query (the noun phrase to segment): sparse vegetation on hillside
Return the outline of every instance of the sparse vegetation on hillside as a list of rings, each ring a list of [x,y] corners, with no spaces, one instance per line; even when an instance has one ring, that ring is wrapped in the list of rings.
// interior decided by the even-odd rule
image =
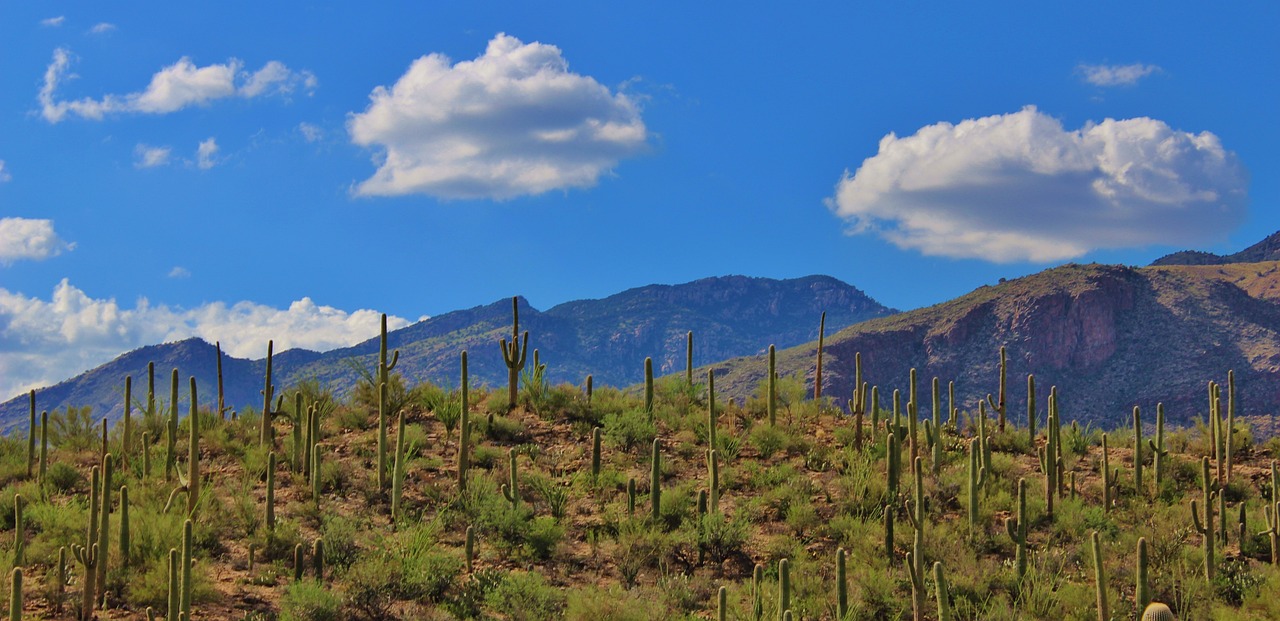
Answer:
[[[395,353],[386,347],[372,385],[345,402],[314,382],[274,390],[266,378],[267,412],[250,410],[143,424],[144,435],[91,425],[87,411],[54,412],[51,425],[0,440],[0,570],[20,584],[22,618],[176,619],[180,610],[193,619],[782,619],[1072,619],[1137,619],[1148,601],[1166,603],[1178,619],[1278,619],[1277,482],[1272,457],[1279,443],[1256,444],[1226,369],[1207,392],[1209,415],[1196,427],[1165,427],[1162,414],[1144,409],[1112,425],[1077,424],[1066,415],[1073,396],[1042,384],[1029,414],[1016,373],[989,379],[998,392],[969,409],[944,397],[946,384],[911,373],[899,392],[862,384],[843,409],[830,397],[814,401],[802,375],[764,375],[752,399],[736,403],[707,388],[719,376],[679,373],[655,379],[644,392],[547,384],[537,372],[555,361],[531,360],[512,408],[507,387],[406,385],[395,370]],[[404,391],[391,399],[384,388],[399,383]]]

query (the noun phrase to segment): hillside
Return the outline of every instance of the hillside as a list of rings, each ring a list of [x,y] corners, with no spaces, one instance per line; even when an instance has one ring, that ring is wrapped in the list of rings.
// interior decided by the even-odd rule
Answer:
[[[1241,251],[1228,255],[1219,255],[1211,253],[1191,250],[1176,252],[1162,257],[1153,262],[1152,266],[1187,265],[1219,265],[1237,263],[1254,263],[1280,260],[1280,232],[1277,232],[1257,243]]]
[[[922,389],[932,377],[956,381],[957,399],[968,408],[984,395],[997,392],[998,347],[1008,346],[1009,414],[1025,420],[1026,374],[1035,374],[1042,391],[1055,384],[1067,399],[1063,417],[1116,425],[1136,404],[1148,409],[1163,401],[1171,420],[1184,424],[1205,411],[1207,380],[1225,381],[1228,369],[1234,369],[1245,413],[1268,417],[1280,407],[1280,269],[1280,262],[1216,266],[1178,266],[1138,268],[1104,265],[1068,265],[975,291],[945,303],[855,325],[827,338],[824,366],[825,394],[846,397],[853,393],[853,356],[861,351],[867,381],[879,385],[884,404],[895,387],[905,390],[910,367],[919,369]],[[765,375],[763,355],[718,364],[726,393],[749,393]],[[812,373],[816,342],[779,352],[779,374]]]
[[[568,302],[542,312],[518,298],[521,329],[530,331],[530,347],[537,349],[552,382],[582,383],[589,373],[598,385],[629,385],[643,380],[643,358],[652,356],[659,374],[684,369],[687,331],[695,332],[695,361],[709,361],[757,353],[770,342],[788,346],[816,339],[820,314],[826,311],[828,332],[894,312],[852,286],[823,275],[783,280],[729,276],[676,285],[653,285],[628,290],[603,299]],[[458,353],[469,350],[473,382],[504,385],[507,373],[496,342],[511,333],[511,300],[506,298],[484,306],[442,314],[388,334],[389,346],[401,350],[397,370],[412,383],[428,380],[443,385],[457,384]],[[95,415],[117,419],[123,412],[123,377],[132,374],[139,399],[144,393],[147,361],[157,364],[157,392],[167,401],[170,369],[181,369],[180,398],[185,401],[187,375],[197,377],[202,404],[216,400],[216,355],[213,345],[194,338],[179,342],[146,347],[37,393],[38,409],[51,411],[71,405],[92,407]],[[273,361],[277,387],[284,388],[304,379],[315,379],[344,395],[375,362],[379,339],[374,333],[369,340],[354,346],[322,353],[299,350],[277,352]],[[244,360],[224,356],[224,382],[228,406],[260,408],[264,360]],[[25,395],[0,405],[0,429],[26,428],[29,404]]]

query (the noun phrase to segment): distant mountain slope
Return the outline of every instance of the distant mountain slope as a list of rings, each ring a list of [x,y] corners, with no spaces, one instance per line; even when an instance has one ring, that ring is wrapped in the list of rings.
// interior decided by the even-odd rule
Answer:
[[[1220,255],[1199,251],[1182,251],[1163,256],[1152,263],[1153,266],[1183,265],[1217,265],[1237,263],[1253,263],[1280,260],[1280,232],[1276,232],[1259,242],[1239,252],[1228,255]]]
[[[866,380],[879,386],[885,408],[895,387],[906,391],[909,368],[918,367],[924,412],[928,410],[928,382],[935,376],[956,382],[957,398],[964,408],[976,408],[976,399],[997,390],[998,348],[1006,344],[1009,353],[1009,417],[1026,421],[1026,374],[1036,374],[1042,415],[1049,386],[1059,386],[1064,420],[1105,421],[1110,428],[1124,423],[1135,404],[1153,415],[1156,402],[1164,402],[1169,420],[1185,423],[1206,410],[1206,381],[1225,382],[1228,369],[1235,369],[1239,398],[1245,414],[1270,414],[1280,408],[1280,262],[1218,266],[1181,266],[1138,268],[1102,265],[1068,265],[979,290],[942,304],[858,324],[828,338],[824,363],[825,394],[846,397],[853,393],[853,356],[861,351]],[[764,376],[764,359],[758,356],[720,363],[717,386],[729,394],[748,394]],[[816,343],[809,343],[779,353],[779,373],[812,373]]]
[[[519,299],[521,331],[530,330],[530,347],[538,349],[541,361],[547,363],[551,381],[581,383],[589,372],[599,385],[629,385],[643,380],[643,358],[651,356],[660,374],[684,369],[686,332],[695,332],[695,364],[756,353],[773,343],[786,347],[816,338],[820,313],[826,310],[828,333],[864,320],[894,313],[855,288],[825,275],[785,280],[730,276],[704,279],[681,285],[653,285],[626,291],[603,299],[569,302],[541,312]],[[446,385],[457,384],[459,352],[468,350],[473,382],[503,385],[507,378],[497,342],[511,333],[511,300],[506,299],[484,306],[443,314],[388,334],[389,346],[401,350],[397,371],[414,383],[427,380]],[[79,376],[37,392],[37,407],[42,410],[62,409],[67,405],[92,406],[96,415],[116,419],[123,413],[123,377],[133,375],[135,400],[145,397],[146,362],[156,362],[158,397],[168,400],[171,369],[181,370],[180,398],[186,411],[188,376],[197,376],[200,402],[212,404],[216,398],[216,357],[213,346],[196,338],[184,341],[141,348]],[[275,384],[283,389],[305,378],[314,378],[343,392],[356,384],[361,369],[375,366],[379,341],[376,336],[352,347],[321,353],[299,350],[278,352],[274,358]],[[229,406],[260,408],[264,361],[224,358],[224,381]],[[26,428],[28,402],[25,396],[0,404],[0,429]]]

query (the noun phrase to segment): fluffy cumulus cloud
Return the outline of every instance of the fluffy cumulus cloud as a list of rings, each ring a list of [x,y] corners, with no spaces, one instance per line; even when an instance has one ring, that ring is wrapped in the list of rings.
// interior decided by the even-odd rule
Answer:
[[[1091,84],[1104,87],[1117,86],[1132,86],[1142,79],[1150,75],[1161,72],[1161,68],[1155,65],[1138,63],[1124,65],[1098,65],[1082,64],[1077,66],[1077,71],[1085,81]]]
[[[170,147],[141,144],[136,145],[134,153],[135,157],[134,164],[135,168],[151,168],[163,166],[168,164],[173,150]]]
[[[0,288],[0,400],[5,400],[26,390],[54,383],[110,360],[121,353],[141,346],[198,336],[210,342],[221,341],[224,352],[237,357],[258,358],[264,355],[268,339],[274,339],[277,351],[299,347],[322,351],[354,344],[377,336],[381,315],[373,310],[346,311],[314,303],[310,298],[301,298],[284,310],[245,301],[230,305],[220,302],[189,309],[150,305],[144,298],[132,308],[124,308],[113,299],[95,299],[63,279],[55,288],[49,301]],[[389,316],[388,328],[408,326],[409,320]]]
[[[58,100],[57,89],[73,76],[70,72],[72,57],[68,49],[58,48],[46,70],[42,87],[38,95],[43,117],[50,123],[61,122],[68,114],[99,121],[109,114],[169,114],[195,105],[208,105],[214,101],[233,97],[252,98],[268,95],[292,93],[298,87],[314,89],[315,79],[309,71],[295,72],[277,61],[270,61],[263,68],[251,73],[243,71],[243,63],[235,58],[226,63],[197,66],[187,56],[155,73],[144,90],[122,95],[109,94],[97,99],[89,97],[73,100]]]
[[[1015,113],[927,126],[904,138],[890,134],[881,140],[878,154],[865,160],[853,175],[846,171],[828,205],[848,222],[850,233],[874,232],[898,246],[931,255],[1005,262],[1022,261],[1048,262],[1078,257],[1094,249],[1166,245],[1185,246],[1220,240],[1244,219],[1247,194],[1247,175],[1237,158],[1210,132],[1195,134],[1175,130],[1157,119],[1139,118],[1090,123],[1077,130],[1065,130],[1059,121],[1030,107]]]
[[[354,188],[359,195],[397,195],[420,193],[448,199],[506,198],[574,187],[590,187],[622,158],[644,149],[648,135],[636,102],[624,94],[612,92],[591,77],[572,72],[557,46],[525,42],[499,33],[477,59],[455,63],[439,53],[417,58],[392,87],[376,87],[367,109],[348,118],[348,130],[354,143],[376,149],[377,172]]]
[[[217,155],[219,151],[219,147],[216,142],[215,138],[211,137],[208,139],[200,142],[197,148],[196,157],[196,163],[197,167],[203,170],[210,169],[218,163]]]
[[[44,219],[32,219],[16,217],[0,218],[0,265],[6,266],[20,260],[44,260],[75,248],[75,245],[60,238],[54,229],[52,220]]]

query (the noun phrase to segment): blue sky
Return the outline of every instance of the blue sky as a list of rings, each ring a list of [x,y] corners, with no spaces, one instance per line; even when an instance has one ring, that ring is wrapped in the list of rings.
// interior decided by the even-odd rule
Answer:
[[[1068,261],[1143,264],[1175,248],[1235,251],[1279,229],[1275,109],[1280,96],[1280,9],[1273,3],[1072,3],[1041,8],[1023,3],[934,4],[848,3],[374,3],[125,3],[10,2],[0,8],[0,398],[67,377],[141,345],[195,335],[223,341],[232,354],[259,357],[269,336],[279,345],[328,349],[373,336],[379,311],[391,314],[395,325],[521,293],[541,308],[638,286],[729,274],[783,278],[825,273],[854,284],[887,305],[909,310]]]

